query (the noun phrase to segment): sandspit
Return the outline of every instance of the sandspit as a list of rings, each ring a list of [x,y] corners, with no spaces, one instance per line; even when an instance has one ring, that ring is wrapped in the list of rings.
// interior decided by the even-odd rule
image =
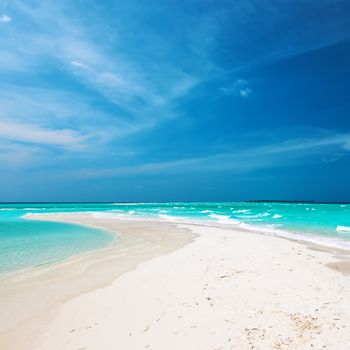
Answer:
[[[10,288],[11,283],[20,287],[11,300],[16,301],[17,293],[28,293],[33,289],[40,293],[39,304],[52,285],[57,296],[61,294],[60,285],[71,288],[71,295],[65,293],[65,300],[53,300],[55,307],[48,308],[44,301],[40,315],[8,331],[1,338],[7,349],[66,350],[153,349],[202,349],[350,349],[350,277],[346,273],[349,264],[338,258],[329,252],[285,239],[231,228],[185,224],[169,224],[162,222],[110,220],[94,217],[90,214],[75,214],[40,215],[41,219],[59,220],[106,228],[121,232],[120,246],[110,248],[117,256],[109,258],[108,249],[78,257],[34,273],[30,279],[7,282],[5,287]],[[6,312],[12,313],[13,308],[5,307]],[[123,237],[129,236],[127,242],[123,243]],[[23,303],[17,307],[26,309]]]

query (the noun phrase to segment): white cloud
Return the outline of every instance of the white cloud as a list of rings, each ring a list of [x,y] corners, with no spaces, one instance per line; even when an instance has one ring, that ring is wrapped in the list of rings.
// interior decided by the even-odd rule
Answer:
[[[223,94],[228,95],[233,95],[238,96],[242,98],[248,98],[252,93],[252,89],[248,86],[249,84],[250,83],[246,80],[242,79],[238,79],[229,85],[221,87],[220,90]]]
[[[78,149],[84,148],[84,143],[86,140],[85,136],[73,130],[65,129],[51,129],[36,125],[0,121],[0,138],[11,141],[20,142],[58,146],[64,148],[77,150]]]
[[[246,98],[250,96],[252,92],[252,90],[248,88],[244,88],[246,89],[240,89],[239,92],[240,96],[244,98]]]
[[[7,23],[11,21],[12,19],[10,16],[6,15],[0,15],[0,23]]]
[[[63,157],[74,159],[79,151],[79,157],[85,157],[89,156],[96,159],[96,155],[114,154],[115,149],[122,150],[122,155],[118,153],[118,158],[134,156],[133,147],[129,146],[127,150],[123,144],[126,137],[138,132],[141,125],[133,123],[133,120],[127,119],[121,120],[107,110],[100,110],[89,97],[82,96],[74,92],[51,89],[22,87],[10,85],[5,85],[0,91],[0,141],[5,140],[13,145],[12,150],[16,145],[30,147],[35,145],[37,150],[41,148],[40,160],[45,158],[48,162],[57,149]],[[12,162],[18,164],[29,165],[32,160],[34,164],[38,158],[36,150],[35,157],[28,156],[27,160],[21,147],[21,152],[11,152],[11,157],[2,155],[1,160],[5,157],[9,160],[12,156]],[[45,152],[48,148],[51,152]]]
[[[77,61],[74,60],[70,62],[72,66],[80,68],[87,68],[87,67],[84,63]]]

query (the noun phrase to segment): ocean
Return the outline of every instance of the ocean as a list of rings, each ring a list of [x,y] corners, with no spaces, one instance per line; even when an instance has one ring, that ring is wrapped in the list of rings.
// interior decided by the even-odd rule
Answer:
[[[337,247],[350,249],[350,204],[283,203],[279,202],[214,202],[200,203],[179,202],[177,203],[92,203],[8,204],[0,204],[0,273],[5,273],[39,265],[52,263],[86,251],[105,247],[113,243],[117,239],[115,235],[106,231],[78,225],[42,221],[26,220],[24,216],[38,213],[88,212],[97,217],[140,220],[156,218],[167,221],[186,222],[217,223],[230,225],[260,232],[265,234],[305,240],[316,243]]]

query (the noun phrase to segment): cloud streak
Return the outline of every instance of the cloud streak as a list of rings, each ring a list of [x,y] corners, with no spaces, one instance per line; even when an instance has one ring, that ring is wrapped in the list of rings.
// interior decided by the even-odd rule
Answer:
[[[86,168],[67,174],[62,174],[61,178],[94,178],[113,177],[144,174],[181,173],[216,172],[228,171],[234,173],[247,172],[254,171],[258,169],[281,167],[296,164],[315,155],[326,155],[341,151],[347,152],[350,151],[350,134],[336,134],[336,135],[324,137],[319,139],[315,138],[305,139],[295,139],[273,144],[238,150],[234,152],[228,152],[199,157],[179,159],[169,161],[153,162],[135,165],[136,166],[124,166],[113,168],[104,168],[96,169]]]
[[[0,121],[0,138],[5,140],[38,144],[57,146],[70,150],[74,149],[75,150],[84,148],[84,144],[87,140],[85,136],[73,130],[67,129],[60,129],[56,130],[43,127],[43,126],[27,124],[22,124],[10,122]]]
[[[197,79],[186,73],[171,63],[156,66],[144,56],[130,57],[124,52],[129,48],[122,43],[122,47],[117,49],[115,45],[111,46],[106,39],[103,43],[91,39],[95,34],[85,28],[74,8],[70,9],[73,15],[69,16],[64,11],[67,4],[63,3],[62,6],[39,2],[35,12],[32,7],[21,1],[16,1],[17,7],[29,18],[37,24],[38,32],[28,38],[31,44],[29,50],[24,53],[32,59],[37,59],[41,60],[43,55],[59,61],[67,72],[72,74],[81,83],[96,91],[118,108],[123,110],[127,115],[139,118],[140,124],[144,123],[146,128],[155,122],[159,122],[167,116],[174,116],[174,104],[176,99],[186,94],[196,83]],[[109,27],[110,32],[118,29]],[[105,37],[106,33],[104,31],[99,34]],[[160,113],[154,113],[156,108]],[[49,32],[46,28],[52,28]]]
[[[46,150],[33,144],[22,144],[14,143],[10,141],[2,140],[0,143],[0,168],[3,172],[7,172],[11,169],[21,169],[27,166],[33,166],[33,164],[39,163],[43,160],[50,156],[50,152],[46,149]]]

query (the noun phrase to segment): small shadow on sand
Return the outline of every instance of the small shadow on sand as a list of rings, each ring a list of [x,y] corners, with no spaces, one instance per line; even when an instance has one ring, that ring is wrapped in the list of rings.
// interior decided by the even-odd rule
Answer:
[[[338,262],[334,262],[326,264],[326,266],[341,273],[350,275],[350,261],[340,261]]]

